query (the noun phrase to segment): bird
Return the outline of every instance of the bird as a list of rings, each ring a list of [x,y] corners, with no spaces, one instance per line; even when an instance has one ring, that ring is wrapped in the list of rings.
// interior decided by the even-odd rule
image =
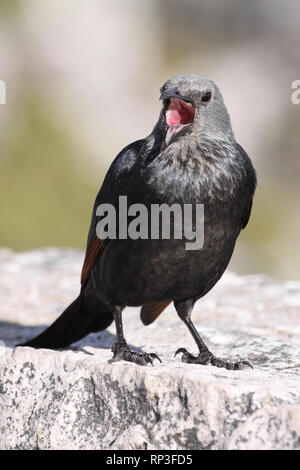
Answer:
[[[197,74],[186,74],[170,77],[160,89],[161,110],[157,122],[149,135],[128,145],[116,156],[107,173],[94,203],[81,276],[81,287],[79,295],[66,309],[51,326],[39,335],[21,345],[37,348],[62,349],[91,333],[105,330],[114,320],[116,329],[116,341],[113,345],[111,363],[123,360],[142,365],[152,365],[155,359],[162,361],[156,353],[138,352],[129,348],[124,335],[122,313],[126,306],[141,307],[140,315],[143,325],[149,325],[173,302],[176,312],[191,333],[199,353],[195,356],[182,346],[174,354],[182,354],[181,362],[205,365],[211,365],[232,370],[253,366],[246,360],[233,361],[215,356],[205,344],[191,319],[192,310],[196,302],[208,293],[219,280],[225,271],[231,258],[239,233],[246,227],[251,213],[253,199],[257,183],[256,172],[248,155],[235,139],[229,114],[220,90],[213,80]],[[203,242],[198,249],[187,249],[187,236],[174,237],[175,219],[171,219],[171,237],[143,237],[115,236],[99,237],[99,222],[103,221],[99,215],[98,208],[107,205],[116,209],[116,228],[120,226],[119,197],[126,197],[128,207],[144,206],[150,211],[153,205],[172,207],[203,207]],[[195,228],[194,218],[191,226]]]

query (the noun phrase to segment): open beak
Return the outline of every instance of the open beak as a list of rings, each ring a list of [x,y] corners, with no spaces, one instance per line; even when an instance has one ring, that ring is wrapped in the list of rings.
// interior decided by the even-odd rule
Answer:
[[[162,93],[160,99],[164,100],[166,121],[167,129],[165,140],[165,144],[168,145],[172,137],[174,136],[184,128],[191,125],[193,123],[195,111],[192,100],[184,96],[180,95],[176,88],[169,88]]]

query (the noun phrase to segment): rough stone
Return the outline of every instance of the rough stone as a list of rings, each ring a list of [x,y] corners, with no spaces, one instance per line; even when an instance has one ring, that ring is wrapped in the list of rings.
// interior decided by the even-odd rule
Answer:
[[[0,429],[0,449],[279,449],[300,449],[300,328],[299,324],[300,302],[300,282],[279,283],[262,275],[241,277],[228,271],[217,286],[203,299],[196,304],[193,315],[197,327],[210,348],[217,356],[235,359],[246,359],[252,362],[254,370],[230,371],[209,366],[184,364],[173,354],[180,346],[196,352],[193,340],[171,306],[150,326],[144,327],[139,318],[139,309],[128,308],[124,313],[125,336],[134,349],[158,353],[164,362],[145,367],[124,362],[109,364],[111,344],[116,340],[113,324],[107,331],[92,334],[63,351],[37,350],[13,346],[17,343],[33,336],[45,328],[79,292],[78,282],[83,255],[80,251],[49,248],[17,254],[5,249],[0,250]]]

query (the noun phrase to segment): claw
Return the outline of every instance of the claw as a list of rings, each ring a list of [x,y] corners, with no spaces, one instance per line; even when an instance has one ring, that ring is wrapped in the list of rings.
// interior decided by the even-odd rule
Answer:
[[[154,359],[160,360],[158,361],[162,363],[162,361],[157,354],[153,353],[150,353],[149,356],[150,356]]]
[[[127,345],[120,346],[116,342],[112,346],[113,358],[107,362],[111,363],[123,360],[145,366],[149,363],[153,366],[153,359],[157,359],[162,362],[160,358],[154,353],[142,353],[130,350]]]
[[[184,348],[180,348],[175,352],[175,356],[179,353],[183,353],[181,359],[181,361],[185,363],[206,364],[208,363],[210,359],[210,355],[204,355],[194,356],[188,351]]]
[[[174,357],[179,353],[188,353],[188,351],[184,348],[180,348],[175,352]]]
[[[239,361],[241,362],[237,362],[236,364],[244,366],[247,366],[251,368],[252,370],[253,368],[252,364],[247,361]]]
[[[143,365],[147,365],[145,364],[150,363],[153,368],[153,361],[150,354],[145,354],[141,359],[143,363]]]
[[[198,356],[194,356],[188,352],[185,348],[179,348],[175,353],[174,357],[179,353],[183,353],[181,360],[182,362],[196,364],[206,365],[210,363],[212,365],[221,368],[225,368],[228,370],[240,370],[244,368],[243,366],[247,366],[253,369],[253,366],[247,361],[229,362],[219,358],[215,357],[209,350],[203,351]]]

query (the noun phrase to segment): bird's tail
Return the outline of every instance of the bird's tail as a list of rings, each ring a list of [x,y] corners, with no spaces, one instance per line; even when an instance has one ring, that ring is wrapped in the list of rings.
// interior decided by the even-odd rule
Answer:
[[[77,299],[72,302],[53,324],[38,336],[18,346],[28,346],[36,348],[45,348],[54,349],[66,347],[90,333],[106,329],[113,322],[113,315],[105,304],[99,301],[88,299],[84,296],[82,291]]]

